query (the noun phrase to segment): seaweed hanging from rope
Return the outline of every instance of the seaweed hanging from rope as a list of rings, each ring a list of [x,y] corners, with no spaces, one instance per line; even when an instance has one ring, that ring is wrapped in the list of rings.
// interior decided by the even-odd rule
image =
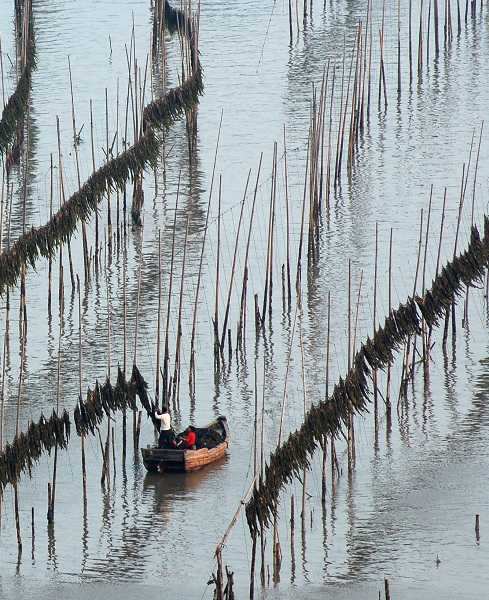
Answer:
[[[111,412],[122,410],[132,410],[136,408],[134,389],[130,382],[126,382],[123,373],[119,367],[117,381],[113,387],[108,378],[102,386],[96,380],[94,390],[88,389],[87,396],[85,401],[79,399],[74,411],[74,419],[77,435],[88,434],[88,433],[95,434],[97,426],[102,422],[105,416],[110,417]]]
[[[32,73],[36,67],[36,59],[35,44],[32,14],[32,10],[30,10],[28,18],[26,53],[26,63],[18,80],[15,91],[9,98],[2,112],[0,123],[0,154],[6,153],[15,136],[23,126],[26,114],[30,96]]]
[[[156,406],[154,402],[149,400],[149,397],[147,393],[148,384],[144,379],[135,364],[134,364],[130,383],[133,387],[135,394],[137,394],[144,409],[146,410],[147,416],[151,418],[154,425],[159,429],[161,424],[159,420],[155,418],[154,413]]]
[[[86,221],[97,209],[99,202],[108,191],[124,190],[126,183],[134,181],[137,175],[148,166],[155,168],[159,154],[160,142],[154,129],[167,129],[175,120],[196,107],[203,92],[202,69],[198,59],[193,68],[193,74],[178,87],[171,90],[162,97],[155,100],[145,107],[143,115],[143,134],[133,146],[106,163],[89,177],[86,183],[67,200],[56,214],[42,227],[32,229],[17,240],[10,249],[0,254],[0,297],[4,294],[7,288],[15,285],[19,278],[24,264],[29,265],[34,269],[36,261],[40,258],[53,258],[61,244],[69,241],[80,221]],[[14,121],[10,107],[6,114],[4,129],[0,128],[0,152],[2,149],[2,139],[11,138],[7,124]],[[12,99],[12,104],[20,110],[20,98]],[[34,62],[34,55],[31,51],[29,63],[32,69]],[[25,84],[19,92],[25,93]]]
[[[23,472],[28,472],[30,477],[32,467],[39,459],[44,451],[51,452],[52,448],[56,446],[63,449],[67,447],[70,434],[70,420],[66,409],[60,417],[54,411],[48,420],[42,415],[37,423],[30,423],[26,432],[16,435],[11,444],[6,444],[4,451],[0,453],[0,492],[3,492],[6,485],[15,483]]]
[[[301,470],[307,469],[318,445],[322,446],[326,435],[335,438],[344,434],[343,429],[351,412],[358,413],[366,411],[370,395],[368,380],[372,369],[384,369],[393,359],[393,354],[407,337],[421,332],[421,316],[430,327],[438,324],[447,307],[461,295],[464,286],[472,286],[481,281],[489,263],[489,216],[484,216],[484,236],[482,240],[476,227],[472,226],[469,247],[443,268],[440,274],[436,276],[431,288],[422,297],[408,298],[406,304],[402,304],[387,317],[383,327],[379,326],[373,337],[362,344],[354,359],[353,366],[345,379],[340,378],[328,400],[311,406],[299,431],[290,434],[287,440],[270,455],[269,462],[265,467],[265,478],[260,478],[245,509],[248,525],[252,539],[260,534],[261,529],[269,527],[277,513],[280,490],[295,477],[300,476]]]

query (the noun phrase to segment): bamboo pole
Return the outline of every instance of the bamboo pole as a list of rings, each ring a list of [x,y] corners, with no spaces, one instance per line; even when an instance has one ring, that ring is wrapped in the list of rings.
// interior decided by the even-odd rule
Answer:
[[[180,375],[180,360],[182,336],[182,323],[183,301],[185,274],[185,268],[187,247],[190,216],[190,214],[187,219],[183,257],[180,292],[180,300],[178,316],[178,324],[175,357],[175,362],[173,382],[173,399],[179,406]]]
[[[339,150],[337,158],[337,172],[336,179],[338,183],[340,182],[344,141],[346,126],[347,110],[349,102],[352,73],[355,52],[353,49],[350,65],[347,88],[345,103],[344,108],[342,112],[343,113],[342,118],[340,116],[339,133]]]
[[[52,290],[52,258],[50,254],[48,261],[48,315],[51,316]],[[53,213],[54,189],[53,159],[53,156],[51,152],[50,159],[50,220],[52,219]]]
[[[244,262],[244,267],[240,305],[240,312],[238,324],[237,339],[237,344],[240,348],[244,337],[244,333],[246,325],[246,317],[248,270],[248,262],[251,237],[254,214],[258,190],[258,186],[263,156],[261,152],[257,174],[251,211],[246,248]]]
[[[380,64],[379,87],[379,95],[378,102],[380,107],[382,91],[383,88],[384,96],[384,103],[387,108],[386,82],[385,78],[384,55],[384,37],[385,15],[385,0],[383,0],[382,17],[382,26],[380,32]]]
[[[453,257],[455,258],[457,250],[459,232],[465,193],[464,194],[465,182],[465,164],[464,162],[462,172],[462,179],[459,203],[458,217],[455,237]],[[455,308],[455,304],[453,301],[452,306],[452,334],[454,340],[456,333]],[[447,310],[445,326],[444,337],[444,344],[446,341],[450,316],[450,310]]]
[[[195,340],[197,320],[197,312],[202,274],[205,244],[207,233],[211,202],[214,181],[219,144],[222,123],[223,111],[221,111],[221,114],[215,151],[213,165],[206,216],[199,264],[199,268],[194,306],[191,340],[190,358],[189,381],[190,385],[194,387],[195,385]]]
[[[1,37],[0,35],[0,68],[2,87],[2,112],[4,107],[5,108],[7,101],[6,93],[5,88],[4,72],[3,59],[3,55]]]
[[[105,271],[106,285],[107,316],[107,336],[108,358],[108,374],[107,379],[110,385],[111,375],[111,329],[110,306],[109,281],[107,267],[107,254],[106,257]],[[110,413],[107,416],[107,435],[105,451],[104,469],[102,475],[102,484],[104,481],[104,476],[106,477],[108,486],[110,486],[111,477],[110,468],[110,452],[111,430],[111,418]]]
[[[355,461],[355,450],[354,427],[354,418],[353,407],[349,406],[348,411],[347,445],[348,447],[348,470],[350,474],[353,472]],[[351,259],[349,259],[348,282],[348,372],[351,372],[352,356],[354,351],[352,341],[352,326],[351,322],[352,318],[351,311],[352,313],[351,302]]]
[[[220,346],[219,342],[218,321],[219,299],[219,289],[220,267],[220,252],[221,234],[220,230],[221,226],[221,211],[222,189],[222,176],[220,176],[219,183],[218,208],[217,225],[217,242],[216,265],[216,279],[215,292],[214,315],[214,366],[215,370],[219,370],[220,358],[220,354],[219,350]]]
[[[82,187],[80,171],[78,148],[79,142],[79,136],[76,129],[75,110],[73,90],[71,66],[69,55],[68,56],[69,75],[70,83],[71,103],[72,113],[73,141],[77,172],[78,190]],[[82,221],[82,232],[83,254],[84,262],[85,280],[87,280],[89,276],[88,249],[86,226],[84,218]]]
[[[347,158],[347,164],[348,172],[351,173],[354,158],[358,129],[358,116],[359,112],[357,104],[358,104],[360,94],[359,92],[361,77],[362,42],[363,30],[362,23],[360,22],[357,32],[356,46],[357,46],[354,77],[350,120],[349,135]]]
[[[4,437],[5,415],[5,388],[6,366],[6,359],[7,337],[7,330],[4,335],[3,353],[2,370],[2,379],[0,389],[0,452],[3,452],[4,448]],[[2,520],[2,514],[3,492],[0,491],[0,527]]]
[[[387,379],[386,402],[386,420],[387,432],[390,433],[392,420],[391,415],[391,373],[392,361],[389,361],[387,368]],[[389,258],[388,292],[388,296],[389,316],[391,315],[392,309],[392,252],[393,234],[393,230],[391,227],[390,235]]]
[[[307,185],[307,177],[309,157],[310,147],[310,134],[308,137],[308,144],[306,156],[306,165],[305,172],[306,174],[304,183],[303,200],[302,212],[301,221],[301,227],[299,239],[299,243],[297,263],[296,282],[296,292],[299,302],[301,297],[302,277],[302,254],[304,231],[305,216]]]
[[[293,40],[293,36],[292,17],[292,0],[288,0],[288,9],[289,21],[289,25],[290,43],[289,41],[290,46],[292,46]]]
[[[378,221],[376,221],[375,242],[374,278],[373,316],[373,331],[377,331],[377,295],[378,273],[378,249],[379,227]],[[373,369],[372,372],[373,387],[374,407],[374,426],[375,448],[378,444],[379,425],[378,406],[378,374],[377,369]]]
[[[325,388],[325,402],[328,402],[329,396],[329,379],[330,357],[331,326],[331,292],[328,290],[328,308],[327,331],[326,358]],[[327,474],[327,439],[325,436],[324,440],[322,474],[322,495],[321,495],[323,506],[325,506],[327,490],[326,478]]]
[[[163,391],[162,404],[168,405],[167,401],[170,396],[169,369],[169,332],[171,308],[171,303],[173,283],[174,258],[175,252],[176,223],[178,208],[180,177],[179,176],[175,206],[175,211],[173,225],[172,245],[170,267],[170,271],[167,309],[165,337],[165,344],[163,368],[162,379],[162,387]]]
[[[422,20],[423,14],[423,0],[421,0],[420,5],[419,29],[418,46],[418,78],[420,81],[422,76],[423,54],[423,18]]]
[[[413,79],[413,70],[412,47],[412,0],[409,0],[409,6],[408,29],[408,40],[409,52],[409,70],[410,76],[409,75],[410,86],[410,90],[412,85]]]
[[[478,167],[479,161],[482,138],[483,127],[484,123],[482,122],[477,153],[475,169],[474,170],[473,192],[472,196],[471,217],[471,226],[475,225],[474,224],[475,199],[476,191],[476,187]],[[465,303],[464,318],[465,323],[468,318],[469,296],[469,291],[470,287],[467,286]]]
[[[124,234],[123,239],[123,368],[124,380],[127,376],[127,301],[127,286],[126,282],[127,276],[126,272],[127,270],[127,238]],[[122,442],[123,448],[123,455],[122,457],[123,467],[125,466],[126,456],[127,432],[127,414],[125,406],[123,412],[123,438]],[[124,217],[124,224],[125,222],[125,215]]]
[[[217,546],[215,550],[215,556],[218,562],[218,581],[221,583],[217,590],[218,598],[223,598],[224,591],[222,585],[222,551],[229,536],[232,530],[238,519],[239,515],[241,511],[245,505],[247,499],[254,487],[256,480],[256,476],[251,483],[245,495],[241,501],[239,506],[234,515],[232,520],[225,533],[223,537]],[[219,578],[219,571],[221,574],[221,578]]]
[[[4,344],[3,345],[2,377],[0,389],[1,414],[0,427],[0,452],[2,452],[4,448],[5,438],[4,439],[5,423],[5,391],[6,369],[7,350],[8,338],[8,333],[6,330],[3,337]],[[0,514],[1,516],[1,509]]]
[[[261,428],[260,451],[260,476],[261,480],[264,480],[265,474],[265,403],[266,377],[266,366],[265,353],[263,359],[263,384],[261,410]],[[262,524],[260,532],[260,541],[261,561],[260,576],[262,587],[265,585],[265,546],[266,548],[265,531]]]
[[[257,483],[259,475],[259,468],[258,449],[259,445],[258,426],[258,391],[257,358],[255,353],[254,368],[254,442],[253,446],[254,456],[253,455],[254,463],[254,488],[257,489]],[[254,591],[255,569],[256,564],[257,536],[253,534],[252,539],[252,551],[250,571],[250,598],[254,598]]]
[[[0,215],[0,255],[3,251],[3,239],[4,235],[5,213],[5,177],[6,179],[5,165],[2,165],[2,188],[1,192]]]
[[[238,254],[239,240],[245,204],[248,187],[251,174],[251,170],[250,168],[248,175],[241,205],[240,215],[236,237],[230,281],[227,300],[225,313],[220,343],[220,351],[222,356],[229,313],[232,290],[234,279],[237,256]]]
[[[416,364],[417,344],[417,340],[416,335],[413,336],[412,361],[411,358],[411,337],[408,338],[405,347],[405,358],[403,366],[403,373],[401,376],[402,384],[402,390],[405,396],[407,392],[407,385],[410,378],[414,379],[414,365]],[[415,297],[417,288],[421,258],[423,233],[423,224],[424,212],[422,208],[420,215],[420,220],[418,244],[418,251],[416,268],[413,289],[413,297]],[[424,327],[424,320],[422,316],[422,330]]]
[[[57,125],[58,149],[59,175],[60,187],[60,209],[65,200],[64,179],[63,172],[63,168],[61,148],[60,131],[60,127],[59,116],[56,117]],[[68,249],[68,256],[69,260],[70,276],[72,287],[72,291],[75,290],[75,279],[72,260],[71,245],[70,239],[67,243]],[[61,249],[62,247],[60,243],[60,262],[61,260]],[[65,293],[60,290],[60,294]],[[63,283],[61,279],[60,285]]]
[[[344,36],[343,45],[343,52],[342,69],[341,84],[340,105],[339,110],[338,131],[336,145],[335,170],[334,180],[334,184],[335,188],[340,179],[340,152],[341,132],[342,128],[341,125],[343,118],[344,104],[343,104],[345,81],[345,72],[346,50],[346,40]]]
[[[289,349],[285,377],[283,397],[282,402],[281,415],[277,447],[280,447],[282,443],[283,428],[285,416],[285,410],[286,404],[288,383],[291,361],[292,349],[299,305],[296,305],[296,309],[293,326],[291,337],[289,344]],[[274,579],[275,580],[279,571],[282,559],[282,553],[279,540],[278,521],[278,516],[276,512],[274,516],[273,543],[273,557]]]
[[[397,89],[398,93],[398,98],[402,97],[401,96],[401,71],[402,73],[401,66],[401,17],[400,0],[398,0],[398,44],[397,42],[398,50],[398,67],[397,71],[398,77],[398,85]]]
[[[21,355],[18,390],[17,414],[16,431],[16,437],[20,436],[21,429],[20,420],[20,412],[22,397],[22,391],[23,375],[25,359],[25,330],[21,332]],[[13,486],[14,488],[14,507],[16,527],[18,548],[19,556],[22,552],[22,541],[20,523],[19,498],[18,487],[18,479],[16,479]]]
[[[135,327],[134,356],[133,365],[137,365],[137,353],[138,335],[139,317],[139,313],[141,290],[141,277],[142,273],[143,251],[143,242],[144,224],[141,228],[141,238],[139,262],[138,285],[136,308]],[[133,441],[134,451],[136,452],[138,444],[137,425],[137,409],[133,408]]]
[[[57,383],[57,394],[56,413],[58,417],[60,415],[61,393],[61,348],[63,324],[63,320],[62,316],[64,312],[64,307],[60,306],[59,336],[58,345]],[[48,515],[48,523],[54,523],[55,511],[56,482],[57,470],[58,448],[56,444],[53,465],[53,473],[51,491],[49,494]],[[79,280],[77,275],[78,285],[79,287]]]
[[[92,163],[93,173],[97,172],[96,171],[95,155],[94,140],[94,127],[93,120],[92,99],[90,99],[90,121],[91,143],[91,147]],[[99,231],[99,219],[98,210],[95,210],[95,251],[94,253],[95,265],[99,264],[98,263],[98,259]]]
[[[333,107],[334,93],[336,78],[336,65],[333,65],[332,86],[331,92],[330,97],[331,95],[329,114],[329,123],[328,146],[327,166],[326,171],[326,202],[327,214],[329,215],[330,202],[331,182],[331,161],[333,149],[333,117],[332,119],[333,111]]]
[[[262,325],[264,325],[266,313],[267,301],[270,314],[271,312],[271,303],[273,283],[273,249],[274,227],[275,210],[276,190],[277,152],[277,144],[275,141],[274,146],[272,173],[272,185],[270,201],[269,221],[267,251],[267,260],[265,278],[265,286],[262,313],[261,315]]]
[[[291,304],[291,277],[290,254],[290,222],[289,205],[288,182],[287,150],[286,141],[286,134],[285,123],[284,125],[283,131],[284,147],[284,160],[285,182],[285,193],[286,215],[286,260],[287,282],[287,301],[288,309],[290,312]]]
[[[433,185],[431,185],[426,229],[424,255],[423,270],[422,281],[422,293],[424,297],[426,287],[426,270],[429,234],[431,213]],[[423,324],[422,332],[423,338],[423,362],[426,376],[429,367],[430,355],[430,344],[428,331],[426,329],[426,324],[424,318],[422,322]]]
[[[438,4],[438,0],[434,0],[434,27],[435,49],[435,55],[437,59],[439,55],[439,25]]]
[[[139,313],[141,290],[142,262],[143,264],[143,237],[144,227],[141,230],[141,241],[140,248],[139,265],[138,282],[137,301],[136,306],[135,329],[134,355],[133,364],[137,366],[137,355],[138,335]]]
[[[156,365],[155,397],[156,407],[159,407],[159,402],[160,388],[159,384],[160,380],[160,353],[161,331],[161,320],[162,278],[161,241],[161,230],[159,230],[158,243],[158,302],[157,325],[157,342]]]
[[[78,285],[78,298],[79,320],[79,399],[81,403],[83,400],[82,375],[82,322],[81,299],[81,294],[80,285]],[[86,515],[87,505],[87,491],[86,468],[85,443],[85,434],[82,432],[81,439],[81,452],[82,474],[83,496],[84,512]]]

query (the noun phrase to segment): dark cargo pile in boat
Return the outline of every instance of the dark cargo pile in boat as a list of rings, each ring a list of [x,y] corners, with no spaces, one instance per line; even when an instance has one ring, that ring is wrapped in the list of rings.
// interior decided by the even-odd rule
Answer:
[[[196,438],[196,448],[199,449],[206,448],[210,449],[215,447],[223,442],[223,437],[221,433],[217,431],[212,429],[200,428],[195,428]],[[179,434],[179,436],[186,437],[189,431],[189,427]]]

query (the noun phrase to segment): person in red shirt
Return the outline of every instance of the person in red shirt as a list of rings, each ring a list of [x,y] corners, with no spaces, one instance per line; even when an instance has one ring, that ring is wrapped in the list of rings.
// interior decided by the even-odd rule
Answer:
[[[187,436],[180,435],[176,446],[181,449],[195,449],[196,441],[196,434],[194,426],[189,426]]]
[[[190,425],[189,430],[189,431],[186,437],[185,443],[185,447],[188,449],[192,448],[192,446],[195,446],[196,442],[196,438],[195,427],[191,426]]]

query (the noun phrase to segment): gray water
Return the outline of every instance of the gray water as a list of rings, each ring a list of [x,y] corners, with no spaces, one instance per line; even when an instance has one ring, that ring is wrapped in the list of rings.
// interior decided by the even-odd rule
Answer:
[[[462,210],[458,249],[466,247],[472,218],[479,228],[487,211],[489,147],[481,131],[489,103],[487,7],[481,6],[459,33],[454,15],[454,39],[435,56],[431,21],[429,59],[424,45],[422,76],[409,81],[407,7],[401,7],[402,87],[397,94],[397,3],[386,6],[384,53],[388,106],[378,100],[380,6],[374,6],[371,108],[350,175],[343,166],[341,185],[332,191],[330,209],[323,209],[319,263],[308,273],[303,259],[302,288],[303,314],[283,308],[281,286],[287,234],[284,147],[285,125],[292,276],[295,281],[300,233],[313,82],[318,90],[326,67],[337,69],[336,97],[344,63],[347,78],[357,23],[365,20],[366,3],[342,0],[315,4],[306,26],[289,44],[288,3],[202,2],[199,35],[205,90],[199,106],[197,151],[190,165],[184,122],[175,123],[168,135],[166,172],[145,175],[144,230],[128,228],[126,276],[128,301],[127,354],[124,360],[123,307],[124,253],[120,247],[104,253],[88,284],[84,284],[80,234],[72,243],[74,269],[81,279],[82,329],[82,387],[91,387],[119,365],[137,363],[154,395],[158,299],[158,239],[161,230],[163,323],[166,319],[175,203],[180,178],[169,335],[173,369],[186,223],[190,216],[182,305],[183,355],[179,406],[171,406],[176,428],[204,424],[220,413],[227,415],[233,438],[226,459],[198,473],[171,477],[148,476],[131,443],[123,466],[121,416],[115,415],[116,468],[110,485],[100,486],[101,460],[98,438],[87,437],[88,511],[83,513],[80,442],[74,430],[67,450],[59,454],[54,528],[46,524],[47,482],[52,480],[53,456],[45,456],[19,486],[23,553],[17,552],[12,488],[4,492],[0,533],[0,596],[7,598],[138,598],[158,594],[212,598],[213,585],[206,585],[216,571],[214,553],[253,481],[255,401],[264,411],[265,457],[276,448],[284,398],[285,432],[294,431],[303,419],[304,407],[325,396],[328,292],[332,299],[329,386],[348,370],[348,267],[351,260],[352,304],[359,303],[356,345],[372,334],[376,223],[379,231],[377,323],[388,313],[389,240],[392,231],[392,306],[413,295],[422,209],[424,229],[432,193],[425,280],[428,287],[436,271],[443,197],[447,197],[441,252],[442,265],[453,257],[462,176],[468,169],[466,201]],[[257,598],[378,598],[388,578],[392,599],[486,597],[488,588],[486,526],[488,521],[487,308],[483,289],[471,291],[467,316],[458,308],[457,335],[442,352],[442,330],[434,332],[433,358],[428,380],[418,371],[405,401],[397,403],[401,363],[393,365],[393,426],[390,432],[381,412],[379,443],[375,443],[372,414],[356,420],[357,458],[355,474],[348,476],[345,444],[337,442],[342,475],[334,487],[328,475],[327,503],[321,506],[321,462],[318,454],[308,475],[304,529],[300,519],[302,484],[296,480],[281,496],[280,538],[283,556],[279,580],[272,579],[271,535],[267,538],[266,585],[255,584]],[[125,1],[115,5],[87,1],[35,3],[37,62],[32,91],[28,225],[38,226],[49,218],[51,161],[58,165],[56,116],[60,122],[64,182],[67,197],[79,187],[72,138],[69,56],[78,131],[83,125],[79,159],[82,182],[91,174],[90,104],[92,100],[96,165],[103,164],[106,149],[105,96],[109,105],[109,140],[123,127],[127,89],[126,47],[130,48],[133,23],[138,63],[143,73],[151,30],[151,4]],[[54,264],[53,309],[47,313],[47,263],[41,262],[27,277],[28,336],[22,399],[22,426],[55,408],[60,323],[57,296],[58,262]],[[247,234],[258,165],[263,154],[250,247],[246,347],[214,376],[212,349],[216,272],[219,186],[221,190],[220,329],[227,299],[242,199],[250,171],[228,326],[235,342]],[[66,303],[61,336],[61,405],[72,414],[79,390],[78,293],[72,293],[64,249]],[[262,335],[254,336],[253,296],[263,305],[273,148],[277,141],[278,167],[273,272],[273,311]],[[20,360],[17,290],[13,295],[5,377],[5,441],[15,434]],[[223,560],[234,573],[236,598],[248,597],[251,541],[242,511],[224,547]],[[192,322],[206,210],[212,195],[198,312],[195,396],[187,384]],[[12,92],[13,31],[11,2],[0,0],[0,25],[7,97]],[[12,240],[22,231],[22,171],[13,172]],[[168,86],[176,86],[180,59],[178,40],[168,38]],[[155,442],[150,421],[143,417],[140,446]],[[412,33],[416,66],[419,5],[413,2]],[[137,344],[135,330],[141,245],[141,289]],[[331,111],[334,141],[338,126],[339,98]],[[59,202],[59,169],[54,168],[55,203]],[[295,535],[290,529],[291,495],[295,503]],[[101,209],[101,238],[107,231],[106,206]],[[89,244],[94,247],[94,220],[88,224]],[[475,515],[480,514],[480,539],[474,532]],[[1,335],[5,330],[5,306],[2,301]],[[426,44],[428,6],[422,26]]]

